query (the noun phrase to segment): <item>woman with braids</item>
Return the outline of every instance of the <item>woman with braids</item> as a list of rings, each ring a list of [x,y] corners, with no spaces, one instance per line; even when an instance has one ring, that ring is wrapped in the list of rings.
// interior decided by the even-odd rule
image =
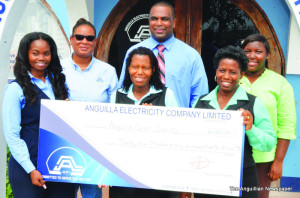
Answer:
[[[144,47],[140,47],[133,50],[129,55],[126,61],[126,70],[122,88],[118,89],[112,96],[111,103],[129,104],[133,104],[137,105],[141,104],[159,106],[176,107],[178,106],[177,102],[173,93],[170,89],[164,87],[160,80],[158,63],[156,58],[152,51]]]
[[[3,103],[3,116],[4,134],[11,153],[11,157],[9,161],[9,180],[12,188],[13,194],[15,198],[70,198],[75,196],[74,189],[74,184],[49,182],[45,183],[40,172],[37,169],[38,141],[39,131],[40,103],[41,99],[64,100],[68,98],[68,92],[65,83],[65,77],[62,73],[62,69],[58,57],[56,44],[52,38],[46,34],[39,32],[33,32],[24,36],[20,42],[19,48],[14,69],[14,74],[17,79],[7,86],[4,96]]]
[[[110,65],[97,59],[93,55],[97,41],[95,27],[88,21],[82,18],[80,18],[73,28],[71,37],[69,38],[74,51],[71,56],[61,61],[63,71],[66,76],[66,80],[69,90],[69,97],[70,101],[102,102],[107,104],[110,100],[110,97],[117,87],[117,81],[118,81],[115,69]],[[85,198],[102,198],[102,190],[97,187],[97,185],[80,184],[81,195]],[[76,185],[76,190],[80,186]]]
[[[160,80],[158,63],[156,57],[150,49],[142,47],[140,47],[133,50],[129,55],[126,61],[126,67],[125,78],[123,82],[123,87],[119,89],[113,94],[111,99],[111,103],[127,104],[140,105],[155,106],[159,106],[178,107],[177,102],[173,93],[170,89],[164,87]],[[112,186],[109,191],[110,198],[121,198],[125,197],[136,198],[167,198],[172,197],[173,192],[164,191],[148,189],[136,188],[129,188]]]

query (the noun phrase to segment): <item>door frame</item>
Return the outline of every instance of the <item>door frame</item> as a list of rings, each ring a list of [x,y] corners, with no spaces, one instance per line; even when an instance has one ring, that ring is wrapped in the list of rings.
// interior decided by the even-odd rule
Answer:
[[[194,48],[201,54],[202,19],[202,4],[203,0],[174,0],[176,23],[176,27],[174,30],[176,38],[180,39]],[[270,45],[271,54],[269,55],[268,68],[280,74],[285,75],[285,57],[277,36],[273,27],[267,16],[260,6],[253,0],[229,0],[247,14],[254,24],[259,33],[263,34],[267,39]],[[131,9],[135,5],[142,0],[120,0],[110,13],[102,27],[98,37],[98,42],[94,53],[95,57],[106,62],[108,61],[110,48],[113,38],[120,23],[124,17]],[[193,17],[198,16],[200,17]]]

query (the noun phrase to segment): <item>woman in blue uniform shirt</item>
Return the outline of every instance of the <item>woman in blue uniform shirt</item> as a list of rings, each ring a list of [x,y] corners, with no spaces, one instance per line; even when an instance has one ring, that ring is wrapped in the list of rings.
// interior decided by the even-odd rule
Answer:
[[[39,32],[33,32],[24,36],[20,42],[19,48],[14,69],[14,74],[17,79],[7,86],[4,96],[3,103],[3,118],[4,134],[11,153],[11,157],[9,161],[9,180],[12,188],[13,194],[15,198],[71,198],[75,196],[74,189],[74,184],[49,182],[45,183],[40,172],[37,169],[38,141],[39,133],[40,104],[41,99],[49,99],[53,100],[58,99],[65,100],[69,96],[65,84],[65,77],[62,73],[62,68],[59,61],[56,44],[52,38],[46,34]]]
[[[118,81],[115,68],[108,64],[95,58],[93,54],[97,43],[95,27],[88,21],[82,18],[76,22],[73,28],[71,37],[70,38],[71,44],[74,51],[71,56],[61,61],[63,71],[66,76],[66,80],[69,91],[69,97],[70,101],[102,102],[107,103],[110,101],[110,97],[117,87],[117,81]],[[97,187],[97,185],[84,184],[80,184],[80,188],[83,198],[102,198],[102,190]],[[78,190],[78,184],[76,188]]]
[[[71,56],[62,60],[61,62],[63,69],[63,71],[66,76],[66,80],[69,90],[69,97],[70,101],[102,102],[108,103],[110,101],[110,97],[117,87],[118,78],[114,67],[94,57],[93,54],[97,43],[95,27],[88,21],[82,18],[77,21],[77,22],[73,28],[72,34],[70,38],[71,44],[74,51]]]

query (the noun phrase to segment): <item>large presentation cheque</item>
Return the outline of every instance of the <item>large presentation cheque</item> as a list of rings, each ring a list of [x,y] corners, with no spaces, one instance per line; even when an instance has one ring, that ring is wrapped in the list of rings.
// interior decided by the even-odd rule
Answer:
[[[232,191],[233,187],[241,187],[243,156],[244,132],[242,121],[241,112],[235,111],[222,111],[199,109],[175,108],[98,103],[42,100],[41,107],[38,164],[38,169],[46,181],[94,184],[104,184],[108,185],[144,188],[225,195],[240,196],[240,191]]]

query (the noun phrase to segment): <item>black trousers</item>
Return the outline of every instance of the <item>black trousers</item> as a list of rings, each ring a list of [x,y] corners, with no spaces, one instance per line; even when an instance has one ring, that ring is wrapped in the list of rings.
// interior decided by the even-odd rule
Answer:
[[[10,160],[9,161],[9,179],[12,189],[14,197],[15,198],[74,198],[75,196],[75,185],[70,183],[48,182],[46,182],[47,189],[45,190],[44,188],[33,185],[31,181],[30,175],[25,172],[25,171],[13,157],[11,156]]]

